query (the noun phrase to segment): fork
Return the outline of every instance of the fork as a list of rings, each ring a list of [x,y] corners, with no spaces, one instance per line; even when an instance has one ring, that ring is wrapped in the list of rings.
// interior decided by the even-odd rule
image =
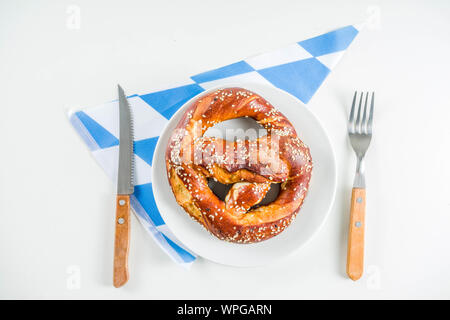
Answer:
[[[372,137],[372,128],[374,105],[374,93],[372,91],[369,115],[367,109],[369,93],[365,94],[365,102],[363,108],[363,99],[364,93],[360,94],[358,111],[355,119],[355,110],[358,94],[355,90],[348,125],[348,132],[350,141],[357,158],[356,172],[352,192],[347,257],[347,266],[346,271],[349,277],[353,280],[357,280],[363,275],[364,253],[364,242],[365,214],[366,198],[364,168],[364,158]]]

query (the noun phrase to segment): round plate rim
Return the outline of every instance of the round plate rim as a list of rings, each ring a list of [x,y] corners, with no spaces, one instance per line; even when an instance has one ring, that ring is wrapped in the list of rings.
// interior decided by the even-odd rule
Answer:
[[[279,88],[260,84],[258,83],[231,83],[224,85],[220,85],[209,88],[196,95],[183,104],[169,119],[159,137],[163,137],[172,123],[187,106],[200,97],[210,92],[223,88],[239,87],[244,88],[247,86],[253,86],[269,88],[282,94],[290,96],[293,99],[311,116],[316,120],[320,128],[323,132],[329,149],[331,158],[333,165],[333,175],[332,192],[327,209],[320,223],[310,235],[308,239],[299,244],[296,248],[288,252],[277,261],[266,261],[263,263],[245,263],[241,264],[237,263],[232,263],[209,257],[197,253],[196,250],[183,243],[183,246],[198,256],[218,264],[239,267],[254,267],[272,264],[280,260],[283,260],[295,254],[312,240],[320,231],[323,227],[329,216],[332,208],[334,204],[337,190],[337,166],[335,152],[327,131],[318,117],[301,101],[293,95]],[[157,172],[156,166],[152,165],[151,173],[152,177],[153,192],[155,196],[155,203],[160,213],[163,220],[170,230],[173,231],[161,212],[161,209],[156,196],[156,189],[153,178]],[[152,164],[158,163],[155,160],[158,155],[158,151],[161,147],[162,139],[158,139],[152,159]],[[257,89],[247,89],[259,94]],[[166,176],[166,170],[164,166],[164,173]],[[174,197],[173,201],[178,206]],[[163,152],[165,155],[165,146]],[[178,236],[174,234],[176,238]]]

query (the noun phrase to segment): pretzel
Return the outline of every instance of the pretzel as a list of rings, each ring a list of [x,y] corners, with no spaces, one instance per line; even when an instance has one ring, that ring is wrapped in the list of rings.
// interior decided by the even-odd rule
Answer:
[[[279,234],[288,227],[300,209],[309,187],[312,168],[312,162],[309,149],[298,137],[294,128],[287,118],[259,95],[242,88],[227,88],[217,90],[200,97],[190,105],[171,136],[166,151],[166,166],[169,182],[178,204],[193,218],[219,239],[239,243],[251,243],[263,241]],[[222,121],[242,117],[251,117],[263,126],[267,134],[255,140],[242,140],[228,141],[224,139],[203,136],[207,129]],[[213,179],[223,184],[233,184],[223,201],[216,196],[208,185],[208,179]],[[266,205],[258,205],[265,196],[273,183],[280,183],[280,193],[274,201]]]

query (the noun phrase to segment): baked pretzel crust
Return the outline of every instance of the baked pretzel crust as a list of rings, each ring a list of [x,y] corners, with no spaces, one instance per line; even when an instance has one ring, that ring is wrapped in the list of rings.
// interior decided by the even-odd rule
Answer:
[[[194,101],[178,124],[169,141],[166,151],[166,166],[169,182],[177,202],[193,218],[219,239],[239,243],[252,243],[262,241],[277,235],[288,227],[300,209],[309,187],[312,168],[312,162],[309,149],[298,137],[294,128],[287,118],[259,95],[242,88],[226,88],[209,93]],[[229,141],[222,139],[203,136],[207,129],[222,121],[242,117],[251,117],[266,129],[268,134],[255,140],[243,140]],[[233,184],[224,201],[220,200],[207,185],[210,177],[224,184]],[[280,193],[274,201],[267,205],[258,205],[270,188],[271,183],[280,183]]]

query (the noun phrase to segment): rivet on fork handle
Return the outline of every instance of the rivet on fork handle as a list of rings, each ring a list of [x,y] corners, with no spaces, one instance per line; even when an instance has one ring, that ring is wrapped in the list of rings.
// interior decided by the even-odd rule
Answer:
[[[363,275],[364,255],[364,238],[365,216],[365,189],[357,188],[353,188],[352,193],[349,231],[347,261],[347,275],[353,280],[358,280]]]

